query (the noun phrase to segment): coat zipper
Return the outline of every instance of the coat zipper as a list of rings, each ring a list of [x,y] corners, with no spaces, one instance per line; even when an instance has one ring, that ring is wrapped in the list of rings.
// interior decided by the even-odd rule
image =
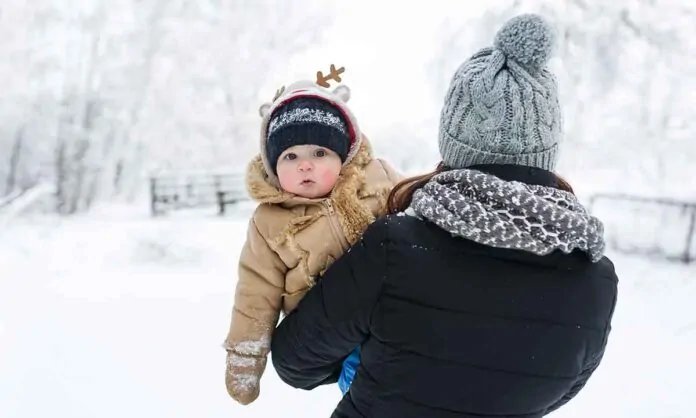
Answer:
[[[344,251],[348,249],[350,246],[347,239],[341,229],[339,224],[337,228],[336,221],[336,212],[330,198],[327,198],[325,201],[328,211],[329,215],[329,221],[330,225],[335,237]]]

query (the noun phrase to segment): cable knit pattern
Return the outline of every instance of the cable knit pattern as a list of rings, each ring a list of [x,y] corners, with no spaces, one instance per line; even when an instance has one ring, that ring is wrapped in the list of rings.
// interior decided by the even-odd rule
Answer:
[[[436,175],[433,179],[415,193],[408,213],[427,219],[449,232],[487,246],[523,250],[544,256],[558,249],[568,254],[577,248],[587,253],[594,263],[602,258],[605,246],[603,235],[603,226],[600,220],[590,215],[573,194],[555,188],[527,184],[515,181],[505,181],[495,176],[474,170],[463,169],[450,171]]]
[[[531,166],[551,171],[555,168],[559,145],[562,139],[562,118],[555,77],[545,66],[554,49],[554,29],[538,15],[522,15],[510,20],[498,33],[494,47],[483,48],[462,64],[456,72],[449,87],[441,114],[439,133],[439,144],[440,152],[446,165],[455,168],[465,168],[478,164],[511,164]]]

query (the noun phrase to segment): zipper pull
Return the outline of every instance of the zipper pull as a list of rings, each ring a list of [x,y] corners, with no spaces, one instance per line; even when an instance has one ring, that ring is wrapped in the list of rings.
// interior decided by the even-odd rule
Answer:
[[[330,198],[326,200],[326,205],[328,209],[329,213],[329,214],[333,215],[334,214],[334,210],[333,205],[330,199]]]

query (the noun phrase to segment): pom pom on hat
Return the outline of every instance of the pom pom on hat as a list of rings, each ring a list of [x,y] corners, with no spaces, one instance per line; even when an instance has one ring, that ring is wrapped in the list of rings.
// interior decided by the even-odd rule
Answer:
[[[495,47],[503,52],[506,57],[513,60],[530,71],[537,72],[544,68],[554,52],[556,41],[556,34],[553,27],[544,19],[540,16],[535,14],[523,14],[510,19],[496,34],[494,42]]]

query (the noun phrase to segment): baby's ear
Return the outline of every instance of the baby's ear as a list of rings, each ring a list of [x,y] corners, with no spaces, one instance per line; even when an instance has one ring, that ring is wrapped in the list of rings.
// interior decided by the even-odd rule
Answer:
[[[339,97],[344,103],[349,101],[349,100],[351,96],[351,92],[347,85],[338,85],[331,93]]]
[[[262,118],[268,115],[269,111],[271,107],[271,103],[265,103],[261,105],[259,109],[259,114]]]

